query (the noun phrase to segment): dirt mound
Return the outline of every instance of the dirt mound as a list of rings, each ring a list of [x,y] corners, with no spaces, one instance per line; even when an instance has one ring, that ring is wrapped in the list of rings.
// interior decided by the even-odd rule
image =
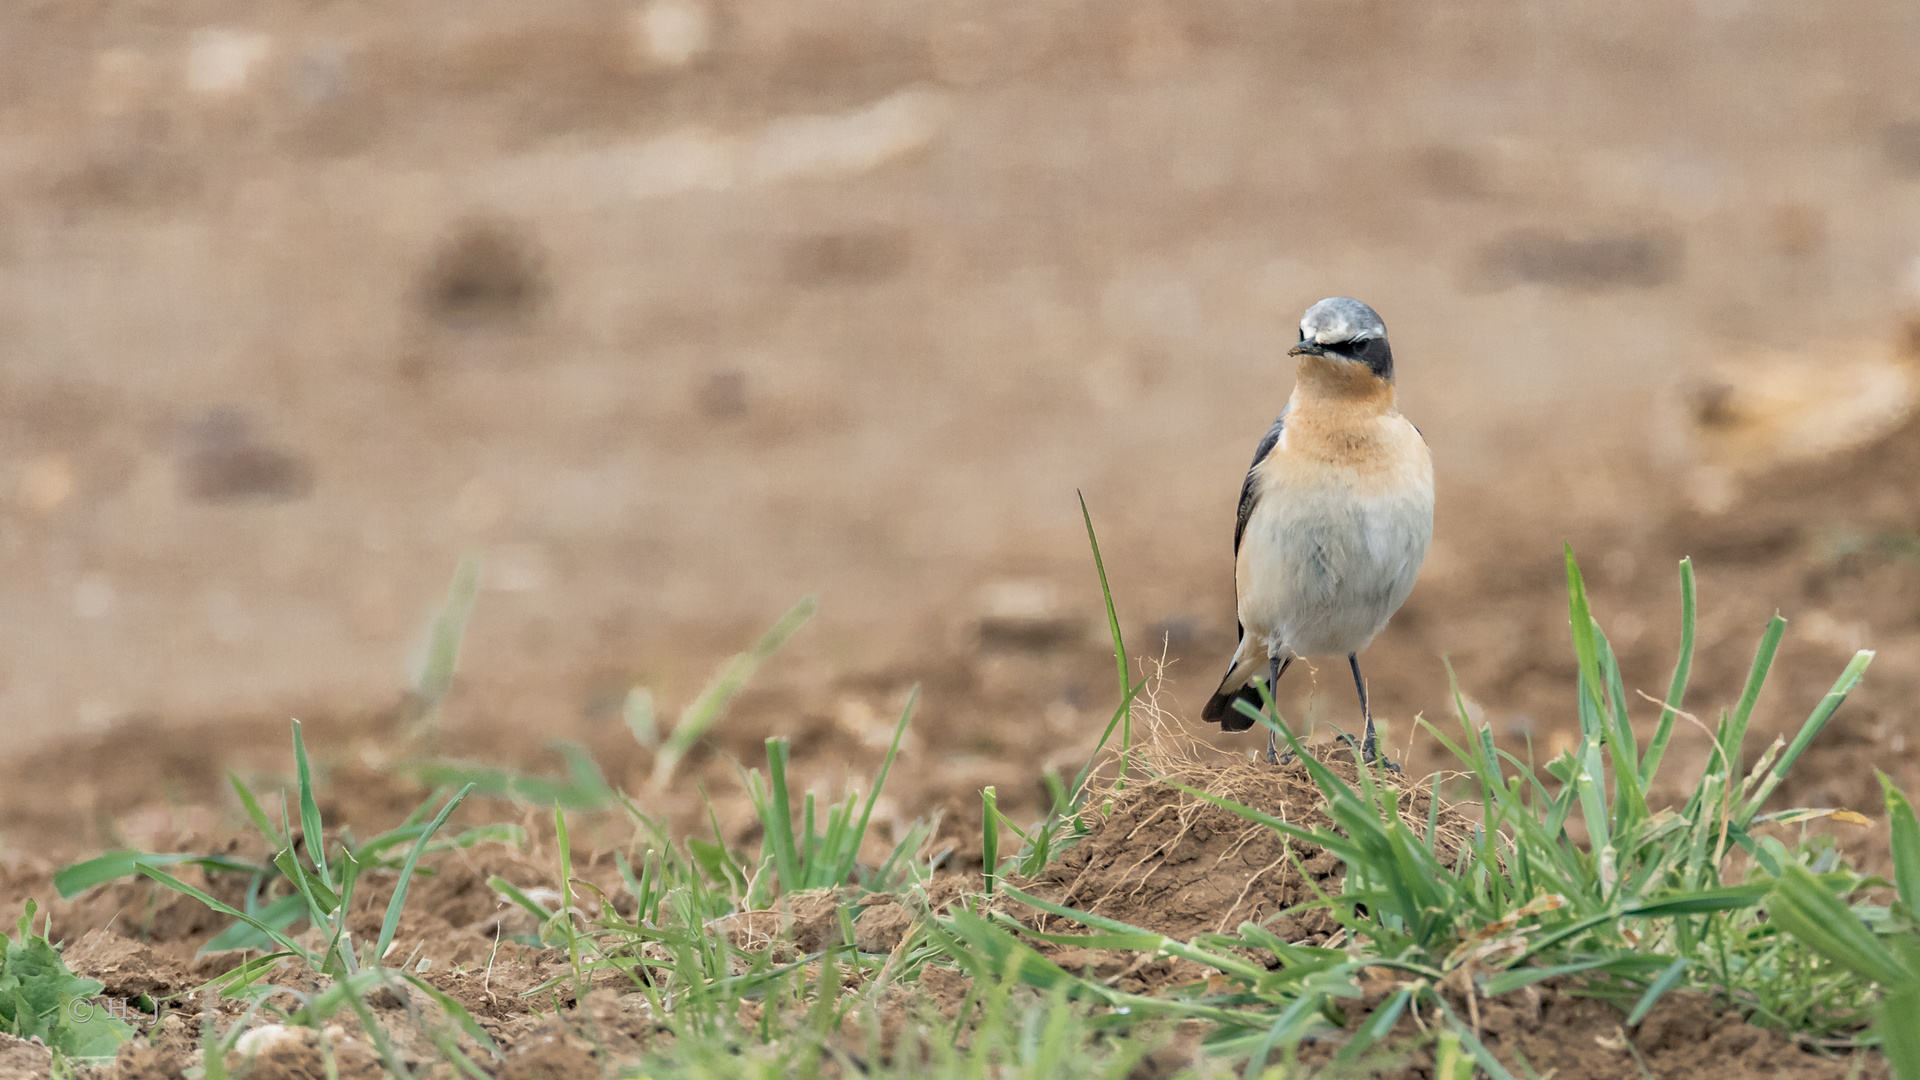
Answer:
[[[1345,867],[1325,849],[1289,839],[1162,782],[1135,780],[1094,815],[1093,833],[1022,888],[1038,896],[1185,940],[1206,932],[1222,932],[1340,890]],[[1476,1004],[1481,1038],[1516,1075],[1557,1075],[1609,1080],[1639,1080],[1643,1077],[1777,1077],[1795,1080],[1887,1077],[1885,1062],[1872,1055],[1830,1057],[1809,1051],[1779,1034],[1753,1026],[1699,994],[1676,993],[1663,1000],[1636,1029],[1626,1029],[1624,1013],[1607,1002],[1548,984]],[[1300,762],[1275,767],[1240,758],[1180,762],[1170,775],[1191,787],[1244,804],[1300,826],[1333,828],[1321,794]],[[1034,942],[1035,947],[1069,970],[1089,971],[1121,989],[1143,993],[1208,977],[1209,970],[1190,961]],[[1314,945],[1326,943],[1338,925],[1318,910],[1281,916],[1266,925],[1291,942]],[[1378,977],[1364,982],[1360,1007],[1347,1009],[1346,1028],[1354,1032],[1401,983],[1381,968]],[[1376,1062],[1382,1080],[1415,1080],[1435,1075],[1431,1048]],[[1434,846],[1449,859],[1472,820],[1442,803]],[[1429,816],[1430,790],[1401,780],[1396,784],[1402,818],[1420,824]],[[1422,1046],[1425,1032],[1407,1015],[1384,1046]],[[1304,1064],[1328,1062],[1345,1043],[1331,1040],[1303,1046]],[[1026,911],[1035,929],[1070,932],[1081,929],[1067,920]],[[1357,784],[1356,766],[1338,750],[1326,763],[1349,784]],[[1454,1006],[1463,1017],[1473,1011],[1459,999]]]
[[[1204,932],[1227,932],[1245,921],[1260,921],[1325,894],[1338,893],[1345,868],[1330,852],[1299,842],[1161,782],[1135,780],[1093,815],[1093,832],[1031,882],[1031,891],[1043,898],[1186,940]],[[1181,760],[1167,772],[1180,782],[1306,828],[1334,826],[1324,811],[1324,799],[1301,762],[1277,766],[1221,755],[1210,761]],[[1338,928],[1322,911],[1286,915],[1269,927],[1289,941],[1317,945]],[[1402,816],[1423,823],[1429,814],[1430,793],[1405,783],[1397,789]],[[1466,819],[1443,805],[1438,836],[1442,851],[1450,851]],[[1336,755],[1327,762],[1346,782],[1358,784],[1354,762]]]

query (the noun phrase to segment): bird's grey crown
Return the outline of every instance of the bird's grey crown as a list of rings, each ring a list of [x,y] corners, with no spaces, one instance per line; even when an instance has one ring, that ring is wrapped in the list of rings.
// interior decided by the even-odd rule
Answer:
[[[1380,316],[1369,305],[1349,297],[1333,297],[1319,301],[1307,309],[1300,322],[1301,340],[1323,345],[1367,339],[1385,339],[1386,330]]]

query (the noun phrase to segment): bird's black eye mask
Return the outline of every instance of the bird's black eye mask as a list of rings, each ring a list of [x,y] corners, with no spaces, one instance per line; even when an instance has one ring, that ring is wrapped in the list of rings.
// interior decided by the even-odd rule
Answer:
[[[1328,353],[1337,355],[1365,364],[1374,375],[1390,381],[1393,376],[1391,350],[1386,338],[1369,337],[1326,344],[1321,347]],[[1306,337],[1302,332],[1302,341]]]

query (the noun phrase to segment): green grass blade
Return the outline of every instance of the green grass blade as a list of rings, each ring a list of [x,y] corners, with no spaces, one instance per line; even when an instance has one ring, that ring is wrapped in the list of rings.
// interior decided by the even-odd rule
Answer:
[[[1495,1080],[1516,1080],[1511,1074],[1442,998],[1436,995],[1434,999],[1445,1012],[1451,1023],[1451,1029],[1479,1067]]]
[[[246,812],[256,827],[268,841],[270,847],[276,850],[288,846],[289,840],[272,823],[249,788],[232,769],[228,769],[227,773],[230,784],[240,799]]]
[[[502,800],[529,803],[543,807],[561,806],[570,809],[589,811],[605,808],[618,799],[585,746],[566,740],[556,740],[548,744],[566,762],[566,777],[558,778],[493,766],[469,764],[454,760],[438,760],[415,763],[409,769],[423,781],[437,787],[455,788],[471,784],[479,795]]]
[[[1129,680],[1127,664],[1127,655],[1108,577],[1088,508],[1083,493],[1076,492],[1083,514],[1083,519],[1096,566],[1115,656],[1119,690],[1123,697],[1128,693]]]
[[[1767,897],[1768,917],[1811,948],[1864,977],[1892,988],[1912,984],[1916,979],[1844,902],[1803,867],[1789,863]]]
[[[653,696],[645,687],[637,686],[630,688],[623,701],[622,708],[623,719],[639,744],[650,751],[657,751],[660,742]]]
[[[281,931],[251,914],[236,909],[148,863],[140,863],[137,868],[143,874],[168,888],[199,901],[213,911],[242,921],[255,927],[282,948],[298,956],[316,971],[320,968],[319,958]]]
[[[1685,973],[1691,962],[1688,957],[1683,956],[1674,960],[1640,997],[1626,1022],[1626,1027],[1634,1027],[1644,1019],[1658,1000],[1674,986]]]
[[[141,865],[159,866],[189,863],[208,869],[254,874],[263,873],[263,867],[222,856],[205,856],[186,853],[155,854],[131,850],[119,850],[105,853],[88,860],[62,868],[53,875],[53,885],[63,899],[70,899],[90,888],[139,873]]]
[[[1900,899],[1912,910],[1920,913],[1920,823],[1910,802],[1887,775],[1876,770],[1875,774],[1881,784],[1890,824],[1892,858],[1894,863],[1896,887]]]
[[[1888,993],[1878,1007],[1878,1017],[1873,1030],[1881,1039],[1881,1049],[1891,1066],[1895,1080],[1920,1080],[1920,1024],[1915,1023],[1915,1018],[1920,1016],[1920,985],[1912,985]]]
[[[438,1004],[442,1009],[465,1033],[497,1059],[503,1058],[502,1053],[493,1038],[477,1022],[468,1010],[455,999],[416,974],[406,972],[402,977]]]
[[[1264,968],[1252,962],[1228,954],[1202,949],[1128,923],[1046,901],[1010,885],[1002,885],[1003,893],[1023,904],[1108,934],[1125,936],[1140,941],[1150,939],[1154,942],[1153,949],[1186,959],[1250,981],[1256,981],[1268,974]]]
[[[199,985],[176,995],[175,1000],[192,1000],[211,990],[229,999],[240,998],[247,995],[250,988],[274,969],[281,960],[296,955],[282,950],[276,950],[259,957],[253,957]]]
[[[566,937],[570,966],[575,980],[577,996],[585,997],[587,980],[583,980],[580,954],[574,920],[576,905],[570,838],[563,808],[555,807],[554,814],[556,833],[556,847],[560,862],[560,879],[561,909],[558,916]]]
[[[1751,716],[1770,669],[1786,626],[1786,620],[1776,613],[1770,621],[1757,648],[1742,694],[1728,720],[1724,746],[1725,752],[1732,756],[1725,764],[1730,773],[1737,776],[1741,772],[1740,757]]]
[[[433,619],[426,639],[412,666],[409,680],[423,712],[431,712],[451,690],[467,625],[479,591],[481,572],[480,559],[467,555],[457,566],[444,603]]]
[[[1691,558],[1683,558],[1680,563],[1682,602],[1681,643],[1670,685],[1654,736],[1650,742],[1641,767],[1642,788],[1651,787],[1663,758],[1685,696],[1694,655],[1697,613],[1696,582]]]
[[[983,811],[983,870],[986,892],[991,896],[995,891],[998,877],[997,870],[999,863],[999,818],[996,788],[991,784],[982,789]]]
[[[1613,831],[1617,834],[1626,834],[1636,822],[1650,816],[1652,811],[1647,802],[1641,780],[1639,752],[1626,703],[1626,694],[1617,658],[1604,634],[1596,631],[1597,643],[1610,706],[1607,747],[1612,763],[1616,788],[1614,806]]]
[[[795,836],[802,876],[801,888],[813,888],[816,884],[813,872],[816,861],[816,842],[815,817],[816,801],[814,793],[810,791],[803,795],[802,829]]]
[[[685,708],[655,758],[651,781],[656,786],[664,785],[691,747],[709,730],[761,663],[770,657],[816,613],[817,599],[806,595],[747,651],[736,655],[724,664],[695,700]]]
[[[1434,1074],[1435,1080],[1471,1080],[1476,1067],[1470,1057],[1462,1057],[1460,1040],[1457,1033],[1446,1029],[1439,1034]]]
[[[781,737],[773,737],[766,740],[770,791],[762,808],[761,817],[766,844],[772,848],[783,891],[794,891],[802,888],[802,868],[796,847],[786,771],[789,749],[788,739]]]
[[[1349,1063],[1354,1061],[1377,1041],[1390,1033],[1416,992],[1412,987],[1401,989],[1375,1009],[1371,1015],[1350,1038],[1334,1059],[1337,1063]]]
[[[852,831],[852,838],[837,875],[840,882],[852,877],[861,847],[867,834],[872,815],[898,753],[904,734],[907,730],[916,706],[920,688],[917,683],[911,690],[882,764],[874,779],[857,824]]]
[[[341,901],[340,895],[317,879],[317,875],[307,870],[299,861],[293,849],[289,847],[275,854],[274,862],[281,872],[309,902],[315,920],[322,921],[333,914],[339,908]]]
[[[1145,687],[1147,680],[1143,678],[1126,690],[1121,702],[1115,710],[1095,747],[1078,773],[1069,790],[1073,799],[1078,799],[1083,792],[1085,783],[1098,762],[1101,753],[1114,732],[1125,721],[1130,724],[1131,707],[1141,690]]]
[[[1803,725],[1793,741],[1774,763],[1768,775],[1734,819],[1736,825],[1744,826],[1752,820],[1766,800],[1784,779],[1789,769],[1824,728],[1862,678],[1875,653],[1869,650],[1861,650],[1854,657]]]
[[[1659,967],[1659,959],[1624,955],[1603,955],[1551,966],[1514,968],[1486,978],[1483,984],[1483,992],[1489,997],[1498,997],[1539,982],[1598,970],[1611,971],[1625,971],[1644,966],[1649,959]]]
[[[1131,702],[1133,694],[1129,689],[1128,659],[1108,577],[1083,493],[1076,491],[1079,501],[1100,584],[1115,656],[1119,691],[1123,700],[1122,755],[1118,782],[1123,787],[1131,749]]]
[[[304,846],[321,882],[331,889],[334,883],[325,858],[325,845],[321,819],[314,795],[310,766],[304,741],[301,723],[296,718],[292,723],[292,738],[296,764]]]
[[[1583,579],[1570,543],[1564,546],[1565,565],[1568,586],[1571,630],[1579,672],[1581,695],[1587,699],[1597,715],[1603,710],[1602,685],[1599,667],[1596,632]]]
[[[506,879],[498,876],[488,878],[488,885],[506,899],[530,914],[542,925],[552,918],[554,913],[547,910],[518,887]]]
[[[236,949],[262,949],[272,940],[248,922],[236,922],[201,946],[195,953],[200,955]],[[260,921],[283,931],[308,915],[308,898],[296,893],[278,898],[256,909],[253,914]]]
[[[410,851],[399,873],[399,877],[387,909],[373,955],[375,964],[382,963],[396,931],[417,863],[432,837],[471,791],[472,785],[465,786],[442,808]]]

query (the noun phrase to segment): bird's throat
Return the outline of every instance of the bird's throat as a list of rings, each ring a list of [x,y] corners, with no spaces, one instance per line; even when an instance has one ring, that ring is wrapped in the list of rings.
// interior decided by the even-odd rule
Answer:
[[[1395,392],[1391,382],[1374,374],[1366,365],[1334,357],[1306,355],[1300,358],[1293,397],[1294,409],[1311,408],[1321,403],[1345,409],[1370,409],[1382,413],[1395,409]]]

